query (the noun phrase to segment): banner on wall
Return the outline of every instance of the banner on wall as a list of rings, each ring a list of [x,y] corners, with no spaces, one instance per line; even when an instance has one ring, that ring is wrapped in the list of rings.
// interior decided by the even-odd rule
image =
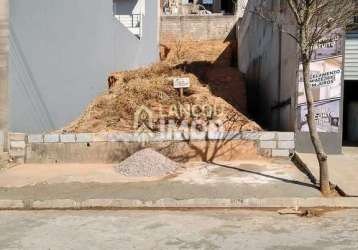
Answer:
[[[313,60],[318,60],[327,58],[331,57],[340,56],[343,54],[342,34],[340,30],[338,30],[334,32],[328,37],[324,38],[319,41],[314,51],[313,56]]]
[[[318,132],[322,132],[339,133],[340,116],[339,118],[340,103],[340,99],[334,100],[328,100],[320,102],[315,102],[314,107],[315,119],[317,127]],[[299,127],[300,132],[309,132],[307,121],[307,105],[301,105],[298,110],[300,122]]]
[[[337,32],[330,37],[321,40],[316,48],[314,52],[314,60],[310,65],[310,82],[312,89],[314,100],[314,109],[316,125],[319,132],[334,133],[338,133],[341,120],[340,111],[342,84],[343,61],[342,52],[342,41],[341,37]],[[298,113],[297,117],[298,121],[298,130],[302,132],[309,132],[307,121],[307,109],[306,98],[303,79],[303,68],[301,63],[300,67],[298,83],[298,98],[297,102],[298,108]]]

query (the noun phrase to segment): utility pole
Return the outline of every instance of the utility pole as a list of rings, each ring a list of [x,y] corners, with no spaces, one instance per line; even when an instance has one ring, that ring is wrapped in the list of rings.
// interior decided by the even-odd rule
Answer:
[[[0,154],[3,150],[3,146],[7,144],[8,120],[9,105],[8,104],[8,68],[9,46],[9,0],[0,0]]]

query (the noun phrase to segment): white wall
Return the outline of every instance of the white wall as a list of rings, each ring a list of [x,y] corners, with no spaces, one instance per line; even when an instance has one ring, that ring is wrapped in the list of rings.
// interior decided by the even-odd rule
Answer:
[[[158,6],[156,1],[151,1],[146,5],[150,14],[146,15],[142,39],[138,39],[113,17],[113,0],[60,0],[56,1],[42,0],[11,0],[11,35],[10,58],[10,130],[31,133],[49,131],[60,128],[79,116],[93,98],[105,90],[108,74],[115,71],[132,69],[150,64],[157,61],[159,57],[158,24],[157,12]]]

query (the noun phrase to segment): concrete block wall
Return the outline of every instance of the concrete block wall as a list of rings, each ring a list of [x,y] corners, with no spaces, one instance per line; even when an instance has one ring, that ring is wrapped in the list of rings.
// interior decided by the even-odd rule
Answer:
[[[290,154],[294,152],[295,148],[295,134],[292,132],[265,132],[261,134],[259,148],[266,151],[266,153],[272,157],[286,157],[290,156]]]
[[[184,133],[186,132],[146,134],[128,133],[102,133],[98,134],[92,133],[66,134],[34,134],[28,135],[17,133],[13,133],[9,134],[9,151],[11,159],[19,163],[27,162],[38,163],[58,162],[75,163],[88,163],[90,157],[95,162],[105,161],[107,163],[120,159],[124,159],[137,150],[144,147],[153,147],[157,149],[167,148],[167,153],[173,155],[173,150],[176,157],[183,158],[187,155],[194,155],[207,146],[211,147],[213,152],[216,150],[220,151],[230,151],[225,159],[236,159],[237,155],[233,158],[233,154],[245,154],[249,152],[252,154],[258,154],[267,157],[283,157],[288,158],[295,149],[295,138],[294,133],[284,132],[222,132]],[[104,157],[100,155],[104,153],[110,155],[109,157]],[[88,150],[92,150],[90,154]]]
[[[9,153],[5,152],[5,136],[4,132],[0,130],[0,170],[3,166],[4,168],[8,163],[8,154]]]
[[[27,135],[23,133],[9,133],[8,136],[8,147],[9,156],[12,162],[21,164],[25,163],[26,159],[27,139]]]
[[[190,15],[185,16],[161,16],[161,37],[165,39],[166,38],[184,39],[201,40],[224,40],[231,36],[231,38],[235,38],[235,33],[238,17],[233,15],[212,15],[206,16]]]

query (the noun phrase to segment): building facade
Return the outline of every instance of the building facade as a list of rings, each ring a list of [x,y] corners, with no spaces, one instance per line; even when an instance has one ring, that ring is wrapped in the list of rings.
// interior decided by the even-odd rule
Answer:
[[[300,152],[312,152],[313,148],[310,138],[306,118],[307,111],[301,69],[297,54],[298,48],[296,42],[287,32],[295,33],[295,26],[287,25],[283,31],[276,25],[255,14],[256,7],[264,2],[261,0],[253,0],[249,2],[239,30],[239,69],[246,77],[248,85],[248,106],[253,117],[267,130],[294,131],[296,135],[296,149]],[[357,92],[358,66],[356,54],[358,50],[358,36],[354,31],[347,35],[341,29],[320,42],[315,50],[314,59],[311,65],[311,80],[315,102],[316,122],[326,153],[342,153],[342,144],[346,141],[353,143],[358,142],[358,132],[356,128],[356,118],[358,113]],[[265,2],[272,12],[280,13],[282,20],[292,24],[293,17],[285,1],[273,0]]]
[[[10,41],[9,92],[10,101],[9,116],[9,129],[13,131],[39,133],[58,129],[75,119],[81,114],[92,99],[105,90],[108,76],[110,72],[133,69],[151,64],[159,60],[159,0],[62,0],[58,1],[38,0],[10,0]]]
[[[245,6],[248,0],[161,0],[161,5],[164,13],[168,15],[177,15],[200,14],[204,14],[202,15],[209,14],[235,14],[236,10],[241,8],[243,4]]]

